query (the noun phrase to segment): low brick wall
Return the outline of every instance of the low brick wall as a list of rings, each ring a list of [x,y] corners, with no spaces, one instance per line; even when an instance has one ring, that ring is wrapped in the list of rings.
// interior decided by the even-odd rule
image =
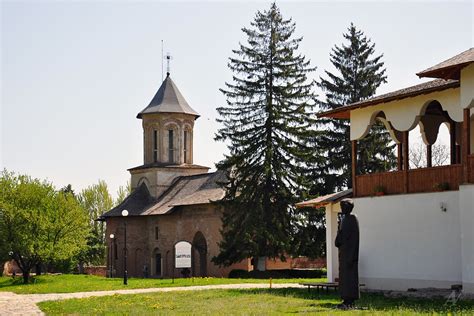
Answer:
[[[300,257],[296,258],[292,258],[291,267],[293,269],[317,269],[326,268],[326,258],[322,258],[310,259],[306,257]]]
[[[90,275],[103,276],[103,277],[107,276],[107,267],[105,266],[86,266],[88,267],[84,267],[84,272],[85,274]]]
[[[266,269],[269,270],[276,270],[291,269],[292,258],[287,258],[287,260],[286,261],[282,261],[278,259],[275,260],[269,259],[266,260]]]

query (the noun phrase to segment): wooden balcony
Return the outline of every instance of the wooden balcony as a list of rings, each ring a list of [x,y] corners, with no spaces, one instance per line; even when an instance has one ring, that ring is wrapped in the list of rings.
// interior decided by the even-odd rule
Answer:
[[[438,186],[447,184],[449,190],[458,190],[463,178],[461,164],[454,165],[416,169],[405,171],[398,171],[360,175],[356,175],[356,197],[374,196],[376,187],[383,187],[387,195],[397,194],[431,192],[439,191]],[[474,170],[474,155],[470,155],[469,161],[472,170]],[[474,184],[474,174],[470,174],[470,182]]]
[[[398,171],[360,175],[356,175],[357,165],[357,140],[352,140],[352,184],[354,197],[364,197],[377,195],[376,191],[383,190],[387,195],[398,194],[432,192],[444,190],[458,190],[461,183],[474,183],[474,155],[471,150],[471,113],[470,109],[463,109],[463,121],[461,133],[461,143],[456,143],[456,128],[451,128],[450,133],[451,154],[450,152],[451,165],[445,166],[423,168],[410,170],[409,168],[409,131],[403,131],[399,140],[398,149]],[[428,161],[431,161],[431,151],[427,152]],[[450,123],[455,123],[451,119]]]

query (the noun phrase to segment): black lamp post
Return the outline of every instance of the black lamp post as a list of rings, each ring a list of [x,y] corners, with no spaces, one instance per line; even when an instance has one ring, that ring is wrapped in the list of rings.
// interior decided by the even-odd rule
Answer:
[[[124,217],[124,285],[126,285],[128,284],[127,261],[127,244],[126,246],[127,240],[126,219],[125,219],[128,215],[128,211],[127,210],[123,210],[122,212],[122,216]]]
[[[109,252],[110,262],[109,269],[110,269],[109,273],[109,277],[112,278],[113,276],[113,250],[114,238],[115,238],[114,234],[110,234],[110,245]]]

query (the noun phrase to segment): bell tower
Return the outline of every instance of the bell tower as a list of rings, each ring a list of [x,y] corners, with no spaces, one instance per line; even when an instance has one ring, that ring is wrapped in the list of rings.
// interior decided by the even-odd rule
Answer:
[[[171,78],[169,72],[160,87],[147,107],[137,114],[137,118],[142,120],[143,132],[143,150],[144,164],[130,169],[132,190],[144,182],[147,186],[152,196],[157,197],[169,187],[174,179],[179,176],[207,173],[210,168],[193,164],[193,134],[194,122],[200,115],[190,107]]]

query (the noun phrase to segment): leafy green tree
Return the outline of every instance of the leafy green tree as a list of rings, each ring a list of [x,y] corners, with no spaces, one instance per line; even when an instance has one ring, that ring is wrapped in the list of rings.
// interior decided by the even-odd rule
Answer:
[[[4,170],[0,177],[0,238],[2,245],[0,249],[3,253],[7,252],[10,257],[16,262],[23,274],[24,282],[28,282],[31,269],[42,262],[49,262],[71,258],[81,251],[85,246],[88,232],[87,227],[87,215],[71,194],[55,190],[51,183],[32,178],[26,175],[18,175]]]
[[[377,89],[382,83],[386,83],[386,78],[384,64],[382,60],[383,55],[375,55],[375,44],[351,23],[347,33],[343,35],[347,43],[333,48],[329,58],[337,72],[325,71],[326,78],[320,78],[319,87],[325,92],[326,100],[320,103],[321,110],[331,110],[369,98],[375,95]],[[322,118],[319,122],[322,131],[317,143],[324,149],[326,157],[326,164],[321,164],[315,177],[320,179],[318,185],[314,187],[312,193],[319,194],[326,194],[352,186],[351,177],[352,170],[351,159],[350,124],[345,120]],[[365,173],[389,170],[395,166],[396,160],[394,153],[394,145],[389,134],[382,125],[378,124],[373,126],[370,134],[363,141],[359,141],[358,164],[358,173]]]
[[[115,205],[119,205],[131,192],[131,183],[129,180],[126,185],[122,186],[119,187],[117,193],[117,197],[115,201]]]
[[[293,229],[293,205],[300,198],[309,185],[306,178],[308,163],[315,153],[310,145],[314,137],[314,115],[313,110],[315,99],[313,92],[314,82],[308,80],[307,75],[314,70],[307,59],[297,51],[302,38],[294,38],[295,24],[290,20],[284,20],[278,7],[273,3],[269,10],[257,13],[251,27],[241,29],[247,37],[247,43],[234,50],[228,66],[233,72],[233,80],[221,91],[227,99],[227,105],[217,108],[220,117],[217,121],[224,126],[217,131],[215,140],[227,142],[230,153],[217,165],[218,169],[226,171],[229,181],[226,185],[226,194],[222,202],[225,206],[223,216],[222,242],[220,244],[220,254],[212,259],[215,263],[226,266],[246,258],[268,257],[285,259],[285,255],[291,253],[291,236]]]
[[[87,241],[88,248],[81,254],[79,259],[81,264],[84,263],[99,265],[105,263],[106,246],[105,243],[105,226],[104,222],[96,220],[104,213],[113,208],[114,204],[113,198],[109,192],[108,187],[105,181],[99,179],[99,182],[88,187],[82,190],[78,196],[78,200],[81,205],[87,212],[89,217],[88,220],[90,231],[89,237]]]

